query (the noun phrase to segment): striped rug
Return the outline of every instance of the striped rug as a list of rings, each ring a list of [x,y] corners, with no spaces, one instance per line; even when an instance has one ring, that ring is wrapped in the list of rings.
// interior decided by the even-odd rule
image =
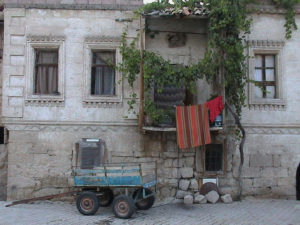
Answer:
[[[204,145],[211,143],[211,139],[210,135],[209,124],[208,110],[206,104],[201,105],[185,106],[176,106],[176,114],[177,136],[177,141],[179,148],[183,149],[196,147]]]

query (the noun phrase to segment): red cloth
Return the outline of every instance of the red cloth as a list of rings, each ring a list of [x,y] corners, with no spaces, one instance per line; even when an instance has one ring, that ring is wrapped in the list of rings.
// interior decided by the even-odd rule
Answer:
[[[210,112],[210,122],[214,122],[217,116],[221,113],[224,108],[223,99],[222,101],[222,96],[218,96],[218,97],[210,101],[206,102],[206,106],[207,106]]]
[[[210,144],[211,140],[208,119],[208,110],[206,104],[201,105],[187,106],[176,106],[176,113],[177,135],[177,142],[180,149],[189,148],[195,147],[203,145]]]

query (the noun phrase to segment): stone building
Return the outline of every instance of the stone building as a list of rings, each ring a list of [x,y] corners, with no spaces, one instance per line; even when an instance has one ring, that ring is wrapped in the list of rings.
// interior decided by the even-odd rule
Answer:
[[[130,98],[130,90],[125,81],[117,84],[121,76],[120,72],[107,69],[102,75],[97,74],[97,68],[106,68],[101,58],[109,59],[116,64],[122,60],[119,51],[122,32],[128,28],[128,40],[136,38],[141,22],[133,16],[133,11],[142,5],[142,1],[136,0],[91,1],[59,0],[52,3],[42,0],[4,0],[4,40],[2,76],[2,119],[4,141],[0,146],[0,198],[20,199],[51,194],[69,190],[72,186],[72,178],[71,174],[76,155],[76,143],[85,138],[104,140],[106,147],[106,162],[131,162],[158,161],[158,196],[163,198],[176,195],[179,179],[188,186],[186,191],[195,191],[198,187],[198,181],[207,177],[217,177],[221,192],[235,194],[237,190],[237,174],[239,163],[239,155],[234,138],[221,130],[211,129],[213,145],[207,146],[205,154],[198,149],[179,150],[176,144],[175,129],[156,129],[144,128],[144,133],[139,132],[136,116],[129,113],[127,102]],[[260,81],[262,73],[268,73],[272,82],[266,96],[250,84],[247,88],[248,104],[243,110],[242,123],[246,129],[245,160],[243,171],[243,195],[295,198],[295,178],[296,168],[300,160],[300,154],[297,149],[300,121],[296,115],[300,108],[297,86],[300,82],[300,78],[297,74],[299,65],[297,55],[300,30],[295,31],[291,40],[285,40],[284,13],[266,2],[256,14],[252,14],[253,24],[248,39],[250,44],[249,49],[249,77]],[[147,32],[145,38],[145,48],[159,53],[174,64],[186,64],[197,61],[203,57],[207,43],[207,20],[200,16],[192,16],[187,19],[156,17],[147,18],[148,28],[154,32]],[[210,97],[210,87],[204,82],[198,81],[197,92],[193,97],[193,103],[202,104]],[[182,34],[174,38],[184,40],[184,44],[171,46],[167,35]],[[296,22],[300,21],[298,10],[296,16]],[[268,64],[268,72],[261,64]],[[48,72],[47,79],[43,77]]]

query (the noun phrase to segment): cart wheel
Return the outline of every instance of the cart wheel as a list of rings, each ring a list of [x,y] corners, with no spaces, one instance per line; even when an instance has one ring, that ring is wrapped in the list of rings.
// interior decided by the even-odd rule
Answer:
[[[113,202],[113,213],[114,213],[116,217],[123,219],[127,219],[131,217],[135,210],[134,202],[132,198],[128,196],[124,195],[120,195],[116,197]]]
[[[99,207],[99,202],[97,197],[95,193],[88,191],[84,191],[86,192],[82,192],[77,198],[77,199],[76,203],[78,211],[84,215],[94,215],[97,211]]]
[[[109,206],[112,202],[114,197],[113,191],[110,189],[105,189],[102,194],[102,195],[98,197],[99,201],[99,205],[103,207]]]
[[[143,189],[138,189],[134,191],[133,195],[133,199],[135,199],[138,201],[135,204],[138,209],[143,210],[147,210],[151,208],[153,206],[155,199],[154,195],[150,196],[147,198],[143,199]],[[149,189],[145,189],[146,196],[147,195],[153,194],[151,193],[153,192]]]

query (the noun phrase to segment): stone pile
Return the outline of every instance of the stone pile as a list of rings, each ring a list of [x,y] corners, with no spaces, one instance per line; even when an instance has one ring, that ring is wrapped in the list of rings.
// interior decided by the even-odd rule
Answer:
[[[220,196],[218,192],[214,190],[209,191],[209,192],[204,195],[200,194],[198,191],[198,183],[196,179],[193,178],[191,179],[180,179],[179,184],[179,189],[176,194],[176,198],[178,199],[182,199],[184,200],[184,204],[188,205],[192,205],[193,203],[197,204],[201,204],[210,203],[214,204],[221,200],[224,203],[229,204],[227,203],[232,203],[232,198],[230,194],[227,194]],[[188,175],[191,175],[188,170],[185,169],[185,168],[181,168],[184,169],[182,175],[186,175],[185,178],[187,178],[187,174]]]

